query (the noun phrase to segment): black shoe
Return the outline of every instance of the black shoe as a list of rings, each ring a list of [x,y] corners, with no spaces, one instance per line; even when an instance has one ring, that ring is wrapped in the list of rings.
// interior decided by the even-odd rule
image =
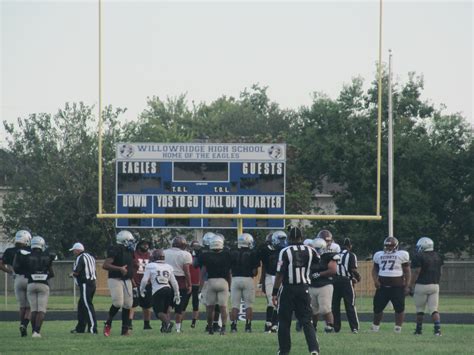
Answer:
[[[237,331],[237,324],[232,323],[231,326],[231,333],[236,333]]]
[[[220,335],[225,335],[226,333],[226,328],[224,324],[221,328],[220,326]]]
[[[74,329],[69,332],[72,334],[83,334],[84,332],[83,330],[82,332],[77,330],[78,329]]]
[[[218,323],[214,322],[212,327],[214,332],[218,332],[222,329],[221,328]]]
[[[208,325],[210,324],[207,324],[205,330],[205,332],[210,332],[208,331],[212,330],[212,327]]]
[[[268,333],[271,332],[272,325],[271,324],[267,324],[267,322],[265,325],[264,332]]]
[[[334,332],[334,328],[331,326],[326,326],[324,329],[325,333],[330,333]]]
[[[422,335],[422,331],[420,330],[415,330],[413,334],[416,335]]]
[[[146,330],[152,330],[152,328],[149,324],[145,324],[143,329]]]
[[[247,333],[251,333],[252,331],[251,326],[250,324],[246,324],[245,328],[245,332]]]
[[[174,324],[173,322],[169,322],[166,327],[166,329],[165,333],[171,333],[172,331],[172,327],[173,329]]]
[[[22,324],[19,328],[21,336],[22,337],[26,337],[27,335],[27,330],[25,326],[23,325]]]
[[[214,334],[214,330],[212,326],[208,326],[207,329],[208,329],[208,333],[209,335],[213,335]]]
[[[434,333],[435,336],[442,336],[441,331],[442,330],[435,330]]]
[[[193,319],[191,324],[191,328],[195,328],[196,324],[196,320],[194,319]]]

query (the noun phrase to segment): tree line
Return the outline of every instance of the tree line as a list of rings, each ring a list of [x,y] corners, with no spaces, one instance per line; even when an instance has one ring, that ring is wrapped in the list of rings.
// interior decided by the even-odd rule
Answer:
[[[315,207],[315,192],[328,183],[338,187],[333,192],[338,214],[375,214],[376,198],[377,79],[364,88],[364,80],[355,77],[351,82],[343,86],[335,99],[321,93],[314,93],[311,106],[303,106],[297,109],[283,109],[269,98],[266,87],[255,85],[242,91],[238,97],[223,96],[209,103],[189,103],[185,95],[164,99],[154,96],[148,98],[146,107],[135,121],[124,123],[125,109],[108,106],[103,109],[104,128],[103,137],[103,199],[105,212],[115,212],[115,142],[192,142],[206,137],[209,142],[224,143],[237,142],[286,143],[288,148],[287,167],[286,210],[290,214],[323,213]],[[74,241],[80,240],[100,257],[115,236],[114,221],[96,219],[98,196],[97,190],[98,168],[97,118],[92,107],[81,102],[66,104],[55,113],[35,113],[19,118],[15,124],[4,123],[7,133],[7,147],[0,152],[2,175],[9,191],[4,202],[2,225],[11,238],[19,228],[27,227],[35,234],[44,236],[52,248],[64,256]],[[410,249],[421,235],[431,237],[441,253],[474,253],[474,153],[472,128],[462,115],[447,113],[422,97],[424,84],[422,76],[410,73],[405,83],[395,83],[393,91],[394,141],[394,233],[404,247]],[[350,236],[359,255],[366,256],[379,249],[388,229],[387,207],[387,113],[388,77],[385,73],[383,80],[382,169],[382,221],[315,221],[305,228],[306,237],[314,237],[320,228],[330,228],[338,242]],[[180,231],[139,230],[141,237],[153,237],[159,244]],[[266,231],[253,231],[259,242],[263,241]],[[225,236],[235,237],[235,231],[223,230]]]

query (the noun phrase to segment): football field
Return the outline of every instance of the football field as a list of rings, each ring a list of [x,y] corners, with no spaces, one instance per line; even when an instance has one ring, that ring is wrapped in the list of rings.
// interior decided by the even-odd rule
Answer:
[[[160,323],[154,319],[152,323],[153,330],[145,331],[141,329],[142,323],[138,321],[134,323],[135,329],[131,337],[120,337],[120,322],[114,322],[111,337],[106,338],[102,335],[80,334],[70,334],[69,331],[75,326],[73,321],[45,321],[41,339],[19,338],[17,322],[0,322],[1,354],[20,353],[24,354],[43,353],[61,354],[70,353],[94,354],[130,353],[180,354],[276,354],[278,347],[276,334],[262,333],[263,322],[257,320],[253,324],[253,333],[239,332],[235,334],[217,335],[209,335],[204,332],[204,322],[200,321],[195,329],[191,329],[188,321],[182,333],[159,334]],[[413,324],[405,325],[401,334],[394,334],[392,323],[383,323],[379,333],[372,333],[368,331],[370,323],[362,323],[360,334],[352,334],[347,329],[337,334],[318,334],[322,354],[472,354],[474,325],[447,325],[443,327],[443,337],[435,337],[432,333],[432,326],[427,323],[422,336],[412,336]],[[293,326],[292,335],[292,354],[308,354],[303,334],[295,332]],[[243,323],[239,322],[239,328],[243,329]]]

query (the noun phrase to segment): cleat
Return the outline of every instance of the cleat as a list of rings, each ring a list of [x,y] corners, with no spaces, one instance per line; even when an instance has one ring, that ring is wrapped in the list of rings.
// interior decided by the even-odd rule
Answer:
[[[220,326],[220,335],[225,335],[226,333],[226,328],[224,324],[221,328]]]
[[[122,327],[121,335],[124,336],[131,336],[131,333],[129,328],[127,327],[123,328]]]
[[[191,324],[191,328],[195,328],[196,324],[196,320],[193,319],[192,323]]]
[[[438,337],[442,336],[441,331],[435,331],[434,334],[436,336],[440,336]]]
[[[22,337],[26,337],[27,335],[27,330],[25,326],[23,325],[22,324],[19,328],[21,336]]]
[[[236,333],[237,331],[237,324],[232,323],[231,326],[231,333]]]
[[[41,334],[37,332],[34,331],[32,334],[32,338],[41,338]]]
[[[174,324],[173,322],[169,322],[166,327],[166,329],[165,333],[171,333],[172,331],[173,326],[174,328]]]
[[[353,329],[352,332],[354,334],[358,334],[358,329]]]
[[[413,334],[416,335],[422,335],[422,331],[420,330],[415,330]]]
[[[217,322],[215,322],[212,327],[214,332],[218,332],[222,329],[221,328]]]
[[[147,330],[152,330],[153,328],[149,325],[144,325],[144,328],[142,329]]]
[[[268,333],[272,332],[271,331],[272,326],[268,324],[265,324],[264,332]]]
[[[330,333],[334,332],[334,328],[330,326],[326,326],[324,329],[325,333]]]
[[[111,334],[111,325],[107,323],[105,323],[103,332],[104,336],[109,337]]]
[[[317,351],[313,351],[309,354],[314,355],[319,355],[319,352]]]
[[[206,325],[205,332],[208,332],[213,328],[208,325],[210,324]]]
[[[273,325],[271,328],[271,333],[277,333],[278,331],[278,327],[277,325]]]
[[[245,332],[247,333],[251,333],[252,332],[251,325],[248,325],[248,323],[245,327]]]

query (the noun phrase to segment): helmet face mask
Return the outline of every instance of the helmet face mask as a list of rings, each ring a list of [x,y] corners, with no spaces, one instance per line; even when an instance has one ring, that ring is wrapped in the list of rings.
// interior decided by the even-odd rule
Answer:
[[[272,238],[271,243],[274,248],[278,249],[282,249],[286,247],[288,245],[287,240],[287,236],[285,232],[281,231],[277,231],[272,234]]]
[[[238,238],[237,244],[238,248],[248,248],[252,249],[254,246],[254,239],[251,234],[247,233],[242,233]]]
[[[116,243],[124,246],[131,250],[135,249],[135,239],[132,234],[132,233],[126,230],[122,230],[117,234],[116,239]]]
[[[434,244],[433,240],[427,237],[421,237],[417,242],[416,247],[416,251],[418,252],[433,251],[434,249]]]
[[[31,232],[29,232],[25,230],[21,230],[17,232],[15,236],[15,244],[19,243],[25,246],[29,246],[31,242],[32,237],[30,233]]]
[[[395,253],[398,249],[399,243],[396,237],[386,237],[384,241],[384,252],[389,253]]]

